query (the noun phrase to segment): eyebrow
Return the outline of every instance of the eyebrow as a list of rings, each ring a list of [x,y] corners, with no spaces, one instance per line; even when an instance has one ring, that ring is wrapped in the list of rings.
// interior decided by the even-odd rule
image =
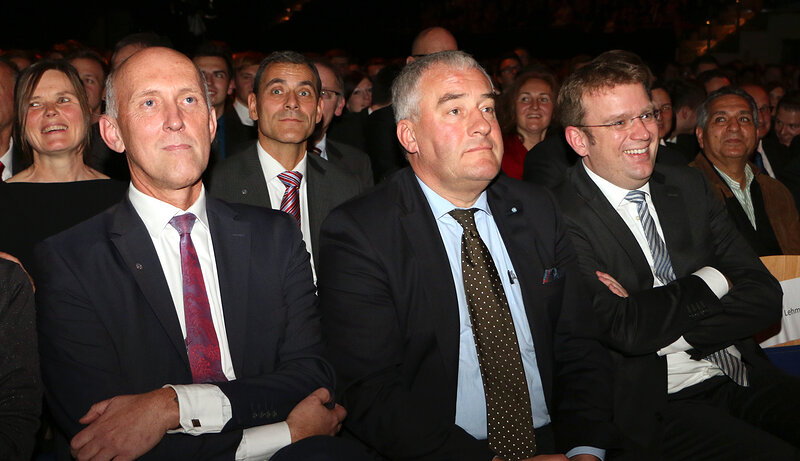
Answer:
[[[436,107],[438,107],[452,100],[455,100],[464,97],[467,93],[447,93],[438,99]],[[497,100],[497,94],[492,92],[493,93],[486,93],[481,95],[481,99],[488,99]]]
[[[265,83],[265,86],[269,86],[276,83],[287,84],[289,83],[284,79],[280,78],[274,78]],[[299,81],[298,86],[314,86],[312,81],[309,80]]]
[[[155,89],[146,89],[132,95],[131,99],[161,94],[163,92]],[[190,87],[184,87],[177,91],[178,94],[197,92],[197,93],[201,92],[199,89]]]

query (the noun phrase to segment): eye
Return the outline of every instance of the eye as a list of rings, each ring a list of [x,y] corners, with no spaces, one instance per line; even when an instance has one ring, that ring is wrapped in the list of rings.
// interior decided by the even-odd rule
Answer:
[[[274,88],[270,90],[271,94],[275,95],[279,95],[283,93],[282,89],[278,88]]]
[[[185,102],[189,104],[192,104],[196,102],[197,100],[198,99],[193,96],[188,96],[185,98]]]
[[[214,77],[217,78],[223,78],[225,77],[225,73],[223,72],[216,72],[215,74],[214,72]]]
[[[548,96],[544,96],[540,97],[539,101],[543,103],[546,103],[550,102],[550,97]]]
[[[615,120],[617,121],[610,122],[608,125],[608,126],[616,128],[624,127],[626,125],[626,121],[624,120]]]
[[[306,97],[311,95],[311,93],[309,90],[305,89],[301,90],[298,93],[299,96]]]
[[[148,99],[144,101],[143,104],[145,107],[152,107],[155,105],[155,101],[151,99]]]
[[[652,112],[647,112],[643,114],[639,117],[643,122],[646,122],[654,118],[655,118],[655,114],[651,111]]]
[[[454,108],[450,110],[449,109],[448,114],[453,115],[458,115],[461,113],[460,109],[456,108]]]
[[[62,97],[58,99],[59,104],[60,103],[65,103],[70,102],[70,98],[66,97]]]
[[[738,120],[740,124],[750,124],[752,121],[752,117],[745,115],[741,116],[740,116]]]
[[[482,112],[492,114],[495,112],[495,107],[491,106],[488,106],[481,109]]]
[[[40,103],[36,102],[30,102],[29,105],[30,108],[36,108],[40,107]]]
[[[519,100],[521,101],[519,102],[528,103],[530,100],[531,99],[527,96],[522,96]]]
[[[727,121],[726,117],[722,116],[719,116],[714,119],[714,123],[719,124],[723,124],[727,123]]]

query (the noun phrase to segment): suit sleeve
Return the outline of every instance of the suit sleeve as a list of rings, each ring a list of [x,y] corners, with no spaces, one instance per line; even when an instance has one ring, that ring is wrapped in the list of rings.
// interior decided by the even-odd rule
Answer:
[[[430,459],[490,460],[493,456],[485,441],[479,441],[454,424],[432,413],[426,404],[432,397],[423,393],[425,383],[409,383],[403,374],[406,340],[399,312],[404,310],[395,305],[395,299],[405,299],[407,294],[394,292],[403,288],[392,287],[386,269],[362,226],[340,208],[330,214],[322,230],[319,284],[324,336],[329,357],[337,371],[339,382],[338,398],[349,413],[344,426],[357,437],[386,457],[398,460],[423,458]],[[430,360],[430,351],[419,351],[421,361]],[[438,387],[440,383],[430,383],[431,387]],[[419,366],[432,366],[422,362]]]

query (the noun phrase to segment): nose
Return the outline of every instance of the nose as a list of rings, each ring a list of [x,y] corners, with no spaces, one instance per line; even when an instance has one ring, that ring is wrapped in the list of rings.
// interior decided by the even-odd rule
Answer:
[[[180,109],[177,104],[174,103],[170,104],[166,104],[165,111],[164,129],[172,131],[179,131],[184,128],[183,115]]]
[[[298,108],[299,106],[296,94],[292,91],[288,91],[287,94],[285,104],[285,108],[288,109],[293,110]]]
[[[638,118],[633,121],[630,137],[633,139],[650,140],[651,134],[647,126],[641,118]]]
[[[472,112],[470,119],[470,133],[474,135],[477,134],[484,136],[488,135],[492,128],[492,124],[489,118],[488,112],[484,112],[479,108]]]
[[[47,117],[51,117],[56,115],[57,114],[56,107],[55,103],[51,102],[46,102],[45,105],[45,116]]]

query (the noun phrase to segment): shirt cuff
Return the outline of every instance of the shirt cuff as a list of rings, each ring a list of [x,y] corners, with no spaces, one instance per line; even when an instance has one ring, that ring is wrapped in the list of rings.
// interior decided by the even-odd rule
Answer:
[[[237,449],[235,456],[235,461],[260,461],[269,459],[282,448],[291,444],[291,434],[287,423],[285,422],[271,424],[244,429],[242,439]]]
[[[229,399],[216,385],[210,384],[168,385],[163,386],[172,388],[176,393],[178,399],[181,429],[169,430],[168,433],[184,433],[192,435],[199,435],[207,433],[219,433],[232,416],[232,411]]]
[[[658,356],[663,356],[669,354],[680,352],[684,352],[689,350],[693,348],[685,339],[682,335],[680,338],[673,343],[659,350],[657,353]]]
[[[588,454],[597,457],[600,461],[604,461],[606,450],[593,447],[585,446],[579,446],[572,449],[566,453],[566,457],[570,458],[577,455],[584,454]]]
[[[695,275],[702,279],[717,297],[719,299],[720,299],[729,292],[729,283],[723,274],[716,269],[710,266],[706,266],[699,269],[692,274]]]

